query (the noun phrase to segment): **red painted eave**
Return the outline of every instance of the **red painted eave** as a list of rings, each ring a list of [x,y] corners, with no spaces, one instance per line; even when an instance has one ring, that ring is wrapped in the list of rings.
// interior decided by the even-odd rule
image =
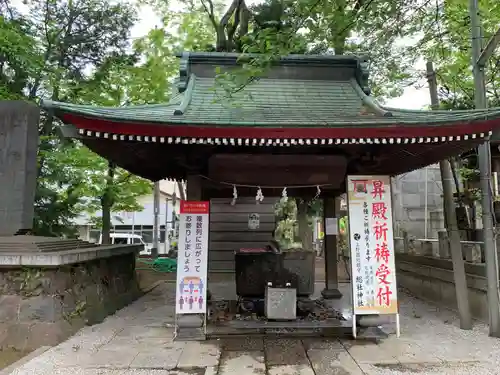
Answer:
[[[140,136],[167,137],[212,138],[261,138],[273,139],[316,138],[320,139],[335,138],[402,138],[459,136],[486,133],[500,128],[500,119],[493,119],[470,122],[464,122],[434,125],[423,124],[411,125],[405,124],[364,126],[354,125],[343,127],[313,127],[309,126],[299,127],[228,126],[200,125],[161,124],[145,123],[127,123],[91,118],[66,113],[59,116],[65,123],[74,125],[77,129],[103,133]]]

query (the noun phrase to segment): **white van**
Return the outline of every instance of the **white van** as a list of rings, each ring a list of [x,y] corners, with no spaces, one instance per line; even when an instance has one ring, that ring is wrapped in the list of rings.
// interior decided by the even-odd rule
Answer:
[[[151,255],[151,250],[152,246],[146,243],[141,236],[137,234],[125,233],[110,233],[111,244],[140,244],[144,245],[144,249],[140,253],[140,255]],[[102,244],[102,233],[99,239],[99,244]]]

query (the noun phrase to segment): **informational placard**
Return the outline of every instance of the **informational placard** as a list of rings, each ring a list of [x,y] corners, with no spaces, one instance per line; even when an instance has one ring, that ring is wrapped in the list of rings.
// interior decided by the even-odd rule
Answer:
[[[328,235],[338,235],[338,222],[337,218],[325,218],[325,234]]]
[[[347,176],[348,202],[348,214],[353,293],[353,311],[355,315],[374,314],[398,314],[398,309],[393,230],[390,176]]]
[[[209,202],[203,201],[181,201],[180,205],[177,276],[176,309],[176,314],[206,314],[207,279],[208,257],[209,213]]]
[[[260,215],[257,213],[250,213],[248,216],[248,229],[252,230],[256,230],[259,229],[260,225]]]

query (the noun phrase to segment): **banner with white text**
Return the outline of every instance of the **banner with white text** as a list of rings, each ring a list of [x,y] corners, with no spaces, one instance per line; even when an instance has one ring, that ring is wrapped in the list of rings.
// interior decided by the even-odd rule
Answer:
[[[177,268],[176,314],[206,314],[207,279],[208,257],[209,215],[209,202],[205,201],[180,201],[180,208],[178,249]]]
[[[390,176],[347,176],[348,216],[351,260],[354,314],[398,314],[397,288],[396,283],[391,191]]]

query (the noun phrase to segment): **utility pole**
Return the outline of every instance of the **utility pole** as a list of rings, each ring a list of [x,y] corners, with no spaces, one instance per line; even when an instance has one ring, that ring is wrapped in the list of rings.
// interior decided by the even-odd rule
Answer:
[[[177,200],[175,187],[174,185],[174,190],[172,196],[172,221],[171,219],[172,233],[169,246],[170,250],[172,247],[172,243],[174,239],[176,240],[178,245],[177,227],[176,218],[176,208]],[[178,251],[177,247],[177,251],[171,253],[177,258]]]
[[[498,276],[496,246],[492,212],[493,203],[492,196],[490,143],[489,139],[478,147],[478,161],[480,172],[480,182],[482,211],[483,235],[487,284],[488,309],[489,313],[489,335],[493,337],[500,337],[500,307],[498,289]],[[474,95],[475,107],[478,109],[487,109],[487,103],[484,70],[487,62],[500,41],[500,29],[490,40],[486,48],[482,51],[482,30],[480,21],[478,0],[469,0],[469,14],[471,22],[472,52],[472,63],[474,83]]]
[[[443,204],[445,213],[446,225],[450,246],[453,268],[456,296],[460,320],[460,328],[466,330],[472,329],[472,319],[468,297],[468,290],[464,262],[462,252],[462,246],[457,221],[456,213],[453,196],[453,178],[450,161],[443,160],[439,162],[441,175],[443,194]],[[433,110],[439,109],[439,103],[437,85],[437,81],[432,62],[427,62],[427,77],[431,100],[431,105]]]
[[[152,257],[154,258],[158,257],[159,241],[158,235],[159,231],[159,222],[160,200],[160,185],[158,180],[154,184],[154,212],[153,235],[153,242]]]
[[[168,220],[169,200],[168,198],[165,198],[165,212],[164,231],[164,243],[165,253],[168,257],[168,254],[170,250],[170,242],[168,236],[168,225],[169,221]]]

